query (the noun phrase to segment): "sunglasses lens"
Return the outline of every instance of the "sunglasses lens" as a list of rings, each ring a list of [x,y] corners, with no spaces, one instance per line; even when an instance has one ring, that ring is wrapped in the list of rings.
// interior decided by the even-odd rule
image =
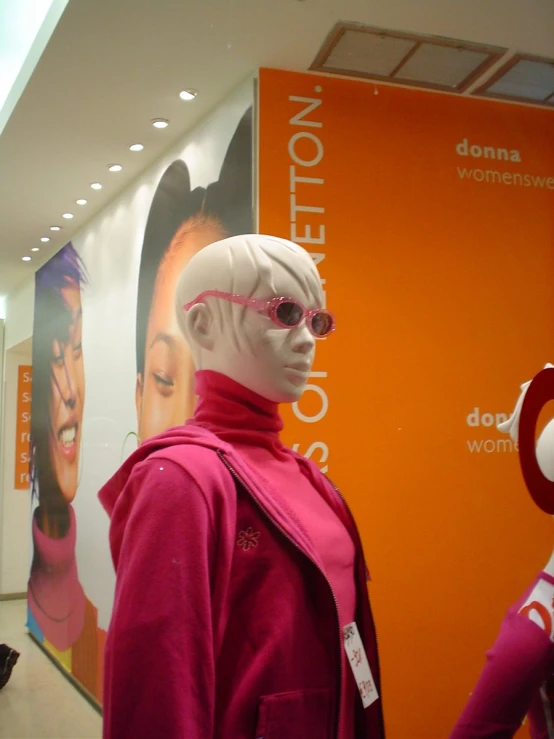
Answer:
[[[322,311],[313,315],[311,326],[314,334],[319,337],[324,337],[331,333],[334,327],[334,323],[331,314]]]
[[[301,321],[303,317],[303,310],[301,306],[296,303],[288,301],[278,304],[276,311],[276,316],[280,323],[285,326],[292,327],[297,326]]]

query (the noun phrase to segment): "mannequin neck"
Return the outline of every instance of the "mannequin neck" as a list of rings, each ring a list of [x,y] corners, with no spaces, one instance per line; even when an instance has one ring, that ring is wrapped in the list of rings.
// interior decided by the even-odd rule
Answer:
[[[545,572],[551,576],[554,577],[554,549],[553,551],[550,558],[548,562],[544,568],[544,572]]]
[[[198,401],[194,416],[194,423],[213,431],[221,438],[234,442],[250,443],[260,445],[280,445],[279,434],[283,427],[277,404],[262,397],[226,376],[209,370],[203,370],[196,373],[196,390]]]

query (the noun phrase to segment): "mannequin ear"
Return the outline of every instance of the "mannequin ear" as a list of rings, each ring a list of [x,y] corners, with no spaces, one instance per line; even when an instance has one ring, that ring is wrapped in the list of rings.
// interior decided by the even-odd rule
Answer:
[[[186,316],[186,331],[189,341],[195,343],[205,350],[210,351],[213,349],[215,337],[214,336],[214,330],[215,326],[213,317],[210,312],[209,308],[204,304],[197,304],[190,309]]]

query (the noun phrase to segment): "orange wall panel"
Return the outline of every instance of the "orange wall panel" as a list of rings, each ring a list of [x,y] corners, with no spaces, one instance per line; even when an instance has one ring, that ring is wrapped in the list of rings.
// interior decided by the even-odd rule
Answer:
[[[554,357],[554,152],[551,111],[308,74],[260,70],[259,231],[297,240],[314,255],[325,285],[327,305],[337,316],[337,332],[319,345],[312,385],[298,405],[286,411],[286,441],[321,464],[345,495],[359,523],[373,580],[371,588],[381,653],[385,715],[390,739],[445,739],[473,687],[504,614],[545,563],[552,549],[552,520],[534,507],[521,478],[516,447],[494,425],[513,408],[521,385]]]

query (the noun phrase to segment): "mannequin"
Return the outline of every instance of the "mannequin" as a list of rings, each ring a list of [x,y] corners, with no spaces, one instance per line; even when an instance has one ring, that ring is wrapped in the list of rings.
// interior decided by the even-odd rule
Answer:
[[[343,499],[315,465],[281,444],[278,404],[299,400],[311,372],[317,339],[328,338],[334,329],[334,317],[325,308],[319,275],[309,254],[292,242],[267,236],[237,236],[209,245],[193,257],[183,271],[176,292],[176,318],[194,359],[198,400],[193,420],[144,443],[99,494],[111,520],[110,541],[117,577],[114,609],[106,645],[104,739],[140,739],[157,735],[166,739],[301,739],[321,737],[332,739],[384,739],[377,643],[367,591],[365,561],[357,529]]]
[[[488,661],[470,698],[452,734],[450,739],[509,739],[515,735],[527,714],[531,739],[554,739],[554,550],[546,565],[519,600],[509,609],[503,622],[496,643],[487,655]],[[541,433],[535,447],[535,428],[540,411],[549,399],[549,389],[554,387],[554,365],[548,364],[535,379],[522,385],[521,392],[511,417],[497,428],[519,443],[520,460],[524,479],[533,498],[545,512],[552,512],[554,501],[551,493],[546,495],[554,482],[554,420],[550,421]]]
[[[544,571],[552,577],[554,578],[554,549],[551,555],[551,556],[544,569]]]

